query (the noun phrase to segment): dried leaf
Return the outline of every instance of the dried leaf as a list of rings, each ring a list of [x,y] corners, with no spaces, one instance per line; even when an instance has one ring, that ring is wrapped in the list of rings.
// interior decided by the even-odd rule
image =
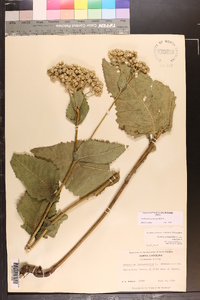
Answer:
[[[137,75],[139,76],[132,75],[126,87],[120,95],[118,99],[115,103],[117,112],[117,121],[121,129],[126,131],[129,134],[135,137],[145,135],[148,137],[155,134],[161,130],[164,132],[171,130],[173,113],[175,106],[175,96],[169,87],[156,80],[154,82],[149,75],[141,72]],[[107,88],[114,98],[118,95],[119,91],[118,83],[119,79],[117,69],[104,60],[103,61],[103,69],[106,82]],[[125,69],[131,69],[125,65],[123,67],[123,72],[126,72]],[[112,71],[114,75],[111,76]]]
[[[72,104],[74,110],[76,110],[78,108],[80,109],[81,106],[83,101],[85,98],[84,94],[83,94],[82,90],[77,90],[79,91],[75,91],[71,97],[70,101]]]
[[[89,106],[86,99],[84,98],[81,105],[79,109],[79,122],[77,123],[81,124],[83,122],[89,111]],[[74,124],[76,124],[76,114],[72,103],[70,102],[67,109],[66,113],[66,117]]]
[[[77,108],[79,111],[79,117],[78,124],[81,124],[87,115],[87,114],[89,110],[89,106],[86,99],[84,94],[83,94],[82,90],[79,90],[74,92],[70,99],[70,102],[67,109],[66,113],[66,117],[76,125],[77,121]]]
[[[21,227],[26,230],[28,234],[32,235],[43,216],[47,207],[49,202],[45,200],[41,201],[38,201],[30,196],[26,191],[25,193],[22,197],[17,205],[17,210],[24,223]],[[56,204],[54,203],[51,208],[45,220],[43,225],[37,235],[36,234],[36,239],[38,239],[44,229],[48,229],[49,231],[47,234],[52,237],[55,237],[61,223],[66,219],[67,219],[67,216],[65,216],[58,221],[55,225],[51,225],[51,221],[53,217],[57,214],[56,208]]]
[[[64,143],[60,143],[52,146],[35,148],[30,151],[37,157],[46,159],[47,161],[51,161],[56,166],[59,171],[60,176],[59,177],[60,181],[63,181],[68,171],[73,160],[74,146],[74,142],[70,142]],[[77,148],[81,144],[82,140],[77,142]]]
[[[52,218],[46,218],[40,230],[36,236],[36,239],[39,239],[40,237],[40,236],[44,230],[47,230],[47,232],[44,237],[47,238],[49,236],[53,238],[55,237],[58,231],[60,226],[63,222],[64,221],[68,219],[68,217],[67,215],[63,215],[55,224],[50,223],[54,220],[53,219],[59,214],[55,213],[55,216]]]
[[[76,160],[80,161],[87,162],[101,164],[107,164],[111,163],[124,152],[125,148],[124,145],[123,145],[116,143],[111,143],[107,141],[90,140],[86,140],[88,141],[85,141],[81,144],[80,145],[76,153]]]
[[[95,190],[99,187],[115,173],[115,171],[110,171],[109,164],[97,164],[93,163],[77,162],[66,184],[66,188],[67,188],[76,195],[80,197],[82,197]]]
[[[123,73],[121,73],[118,83],[119,90],[122,91],[126,88],[127,83],[127,79],[125,74]]]
[[[120,73],[118,72],[116,67],[112,66],[104,59],[103,58],[102,63],[103,71],[106,84],[108,92],[111,93],[114,98],[118,95],[119,92],[118,83],[120,77]]]
[[[75,194],[81,197],[85,195],[94,190],[106,181],[110,177],[115,173],[110,171],[109,164],[122,154],[125,150],[124,145],[119,144],[93,140],[89,140],[87,141],[78,141],[78,148],[76,154],[76,164],[66,184],[66,188],[67,188]],[[60,172],[60,180],[63,181],[71,165],[73,158],[74,142],[69,143],[62,143],[53,146],[40,148],[36,148],[30,151],[37,157],[43,158],[52,162],[56,165]]]
[[[13,154],[11,161],[11,165],[14,171],[17,178],[19,178],[26,188],[31,197],[38,199],[36,200],[41,200],[45,199],[50,202],[55,201],[54,193],[58,186],[59,177],[59,173],[54,165],[50,162],[40,159],[24,154],[23,155]]]

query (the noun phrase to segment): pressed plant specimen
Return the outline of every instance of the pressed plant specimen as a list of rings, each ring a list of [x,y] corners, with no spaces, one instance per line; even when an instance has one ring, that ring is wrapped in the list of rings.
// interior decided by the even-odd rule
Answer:
[[[67,109],[66,116],[75,125],[75,135],[74,142],[61,143],[53,146],[31,149],[35,157],[14,154],[11,162],[16,175],[24,184],[27,191],[18,204],[18,211],[24,221],[23,227],[28,231],[31,237],[25,249],[30,250],[43,236],[50,235],[54,237],[62,221],[67,218],[65,213],[71,208],[82,202],[89,197],[99,194],[106,187],[115,183],[119,178],[119,173],[110,170],[109,164],[115,160],[126,149],[122,144],[93,140],[94,135],[105,118],[107,114],[105,114],[89,139],[85,141],[78,141],[78,128],[85,118],[89,110],[87,95],[92,94],[101,96],[102,85],[94,73],[76,65],[67,66],[63,62],[48,70],[48,74],[53,80],[58,78],[65,86],[70,96],[70,102]],[[146,63],[138,61],[136,51],[115,49],[108,52],[109,60],[103,59],[102,64],[103,72],[108,92],[114,99],[109,111],[115,104],[117,116],[116,120],[120,129],[124,130],[127,134],[136,138],[143,135],[147,137],[149,144],[136,163],[131,169],[118,191],[107,208],[93,225],[69,252],[58,262],[49,269],[44,271],[41,267],[26,264],[21,267],[20,274],[24,275],[30,273],[37,277],[48,277],[75,251],[103,220],[116,202],[134,174],[150,153],[156,150],[155,143],[161,135],[171,130],[176,97],[169,87],[158,81],[153,79],[148,75],[149,69]],[[55,206],[63,186],[67,188],[80,198],[60,214],[56,212]],[[37,218],[37,226],[29,228],[25,216],[26,209],[22,210],[29,201],[44,205],[41,215]],[[32,171],[44,169],[45,176],[37,174],[42,182],[42,187],[37,183],[37,195],[32,190],[32,184],[28,185],[32,180]],[[34,168],[28,167],[31,171],[26,178],[30,177],[27,182],[18,170],[23,165],[27,169],[25,160],[35,161]],[[52,175],[46,180],[47,173]],[[89,88],[84,94],[84,89]]]
[[[107,141],[90,140],[78,140],[78,132],[79,126],[84,120],[88,113],[89,109],[87,98],[88,94],[97,96],[101,95],[103,85],[97,77],[94,71],[91,71],[74,64],[68,65],[62,62],[51,68],[48,72],[52,80],[59,79],[61,83],[65,85],[70,97],[70,101],[66,111],[66,116],[75,126],[74,142],[62,142],[56,145],[32,149],[31,151],[34,156],[23,154],[13,154],[11,164],[16,175],[22,182],[26,188],[26,192],[22,197],[17,205],[17,209],[24,223],[22,227],[30,234],[30,238],[25,248],[28,252],[38,242],[41,237],[55,236],[61,223],[67,219],[66,211],[67,211],[94,195],[98,195],[104,188],[117,182],[120,174],[110,169],[110,163],[123,153],[125,149],[123,145],[116,143],[111,143]],[[60,194],[64,186],[71,191],[75,195],[80,197],[62,213],[56,211],[56,204],[59,200]],[[87,95],[83,93],[86,91]]]

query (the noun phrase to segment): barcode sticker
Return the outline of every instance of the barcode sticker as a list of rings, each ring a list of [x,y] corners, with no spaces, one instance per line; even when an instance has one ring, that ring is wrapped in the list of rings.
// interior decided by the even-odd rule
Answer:
[[[20,270],[20,263],[19,259],[11,259],[11,289],[20,289],[19,270]]]

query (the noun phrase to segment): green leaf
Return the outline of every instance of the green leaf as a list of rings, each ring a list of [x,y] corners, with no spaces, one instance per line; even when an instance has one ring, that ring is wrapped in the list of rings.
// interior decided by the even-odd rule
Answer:
[[[85,96],[81,90],[77,90],[79,91],[75,91],[73,95],[71,96],[69,105],[68,106],[66,113],[66,117],[73,123],[76,125],[77,122],[76,117],[76,112],[78,108],[79,110],[79,119],[78,124],[81,124],[87,115],[89,110],[89,106],[85,97]]]
[[[70,101],[72,104],[74,110],[76,110],[78,108],[80,109],[81,106],[83,101],[85,98],[83,93],[82,90],[77,90],[79,91],[75,91],[71,97]]]
[[[50,223],[53,221],[54,217],[49,219],[50,218],[46,218],[40,230],[36,236],[36,239],[39,239],[40,236],[44,230],[47,230],[47,232],[44,237],[45,238],[49,236],[53,238],[55,237],[58,231],[60,226],[64,221],[68,219],[68,217],[67,215],[63,215],[55,224]],[[56,215],[55,217],[57,217],[57,212]]]
[[[126,88],[128,80],[129,80],[130,76],[130,71],[131,71],[129,67],[127,65],[123,64],[121,64],[120,69],[121,70],[120,75],[118,82],[118,86],[120,91],[122,91]]]
[[[91,140],[85,141],[78,141],[78,148],[76,154],[76,163],[68,180],[66,187],[76,195],[81,197],[91,192],[97,188],[107,180],[114,174],[114,171],[110,171],[109,163],[110,164],[125,151],[124,145],[113,143],[101,141]],[[36,148],[31,151],[35,156],[49,160],[54,163],[60,172],[60,180],[63,181],[71,165],[73,158],[74,143],[72,142],[70,143],[62,143],[53,146],[40,148]]]
[[[125,89],[127,84],[127,79],[125,74],[123,73],[121,73],[118,83],[119,90],[121,91]]]
[[[114,98],[118,95],[119,91],[118,84],[120,76],[120,74],[117,69],[116,67],[112,66],[104,59],[102,61],[103,72],[107,88],[108,92],[111,93]]]
[[[97,189],[99,187],[115,173],[115,171],[110,171],[109,164],[98,164],[81,162],[77,162],[65,186],[72,192],[76,195],[80,197],[82,197]]]
[[[21,227],[26,230],[30,235],[33,233],[41,219],[49,203],[45,200],[41,201],[37,201],[37,200],[33,198],[26,192],[22,197],[17,205],[17,210],[24,223]]]
[[[147,74],[140,72],[137,76],[133,73],[126,87],[120,95],[115,103],[117,112],[117,121],[120,129],[124,130],[129,134],[135,137],[145,135],[149,138],[151,135],[155,135],[158,131],[162,130],[164,132],[171,131],[173,114],[175,106],[175,101],[176,97],[169,87],[156,80],[154,82],[151,77]],[[114,98],[118,95],[119,87],[119,74],[116,75],[116,68],[104,60],[103,63],[103,67],[107,88]],[[124,65],[123,73],[129,74],[125,69],[130,69],[128,66]],[[112,71],[114,75],[111,77]]]
[[[26,191],[25,193],[21,198],[17,205],[17,210],[24,223],[21,227],[24,229],[31,235],[33,234],[37,226],[42,218],[49,203],[49,202],[45,200],[41,201],[38,201],[30,196]],[[51,208],[40,230],[36,236],[36,239],[38,239],[44,229],[48,229],[49,231],[47,234],[53,238],[56,234],[58,230],[60,225],[67,217],[66,215],[53,225],[51,225],[51,221],[53,217],[54,218],[57,213],[56,208],[56,204],[54,203]]]
[[[73,160],[74,146],[74,142],[70,142],[64,143],[60,143],[52,146],[35,148],[30,151],[36,156],[36,157],[46,159],[46,160],[51,162],[56,166],[59,171],[59,177],[60,181],[63,181],[70,167]],[[82,141],[77,141],[78,148]]]
[[[11,160],[11,165],[14,171],[17,178],[23,183],[31,197],[38,199],[36,200],[41,200],[45,199],[50,202],[55,201],[54,192],[58,189],[59,173],[56,167],[50,162],[40,159],[24,154],[20,155],[14,153]]]
[[[111,143],[107,141],[89,140],[87,140],[82,143],[79,147],[76,153],[76,159],[80,162],[87,162],[99,164],[107,164],[111,163],[124,152],[125,148],[124,145],[116,143]]]

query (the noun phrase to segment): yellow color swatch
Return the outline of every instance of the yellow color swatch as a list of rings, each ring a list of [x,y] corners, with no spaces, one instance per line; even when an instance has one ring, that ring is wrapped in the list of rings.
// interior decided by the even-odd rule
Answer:
[[[75,19],[87,19],[88,17],[87,10],[79,9],[80,10],[75,10]]]
[[[88,1],[86,0],[75,0],[74,6],[76,11],[77,8],[78,10],[83,9],[87,9],[88,7]]]

